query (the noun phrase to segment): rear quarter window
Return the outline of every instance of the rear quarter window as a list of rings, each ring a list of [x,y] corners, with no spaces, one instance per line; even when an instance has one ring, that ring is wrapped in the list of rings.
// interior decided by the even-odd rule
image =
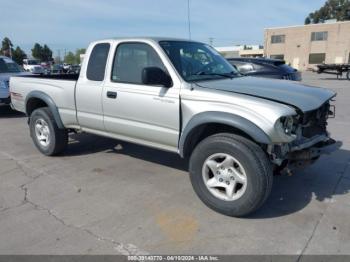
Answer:
[[[87,69],[87,77],[89,80],[96,81],[102,81],[104,80],[106,65],[107,60],[110,48],[110,44],[108,43],[101,43],[95,45],[90,55],[90,56]]]

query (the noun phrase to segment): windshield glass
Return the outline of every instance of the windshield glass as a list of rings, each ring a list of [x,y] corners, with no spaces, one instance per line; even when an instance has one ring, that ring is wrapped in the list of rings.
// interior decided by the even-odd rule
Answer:
[[[240,75],[238,71],[230,64],[214,49],[208,45],[196,42],[178,41],[161,41],[159,44],[165,51],[178,72],[183,78],[185,80],[189,82],[216,79],[221,79],[229,77],[231,78]]]
[[[22,71],[20,67],[10,59],[6,58],[0,58],[0,73],[18,73]]]
[[[37,60],[28,60],[27,64],[30,65],[39,65],[39,61]]]

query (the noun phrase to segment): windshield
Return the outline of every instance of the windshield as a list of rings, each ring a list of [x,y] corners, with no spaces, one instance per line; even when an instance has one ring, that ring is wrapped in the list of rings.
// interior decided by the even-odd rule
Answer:
[[[39,65],[39,61],[37,60],[28,60],[27,63],[29,65]]]
[[[17,73],[22,72],[21,68],[15,63],[10,59],[6,58],[0,58],[0,73]]]
[[[231,78],[240,75],[238,71],[230,64],[214,49],[208,45],[196,42],[176,41],[161,41],[159,44],[165,51],[178,72],[183,78],[185,80],[189,82],[205,80],[220,79],[229,77]]]

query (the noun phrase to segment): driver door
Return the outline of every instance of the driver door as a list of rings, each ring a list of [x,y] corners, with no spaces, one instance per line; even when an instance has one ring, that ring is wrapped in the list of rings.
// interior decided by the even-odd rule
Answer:
[[[172,151],[177,151],[177,147],[179,132],[179,109],[179,96],[180,86],[174,85],[169,88],[161,86],[146,85],[142,83],[142,72],[145,67],[158,67],[168,72],[157,52],[150,44],[139,42],[123,42],[117,46],[109,80],[105,84],[102,97],[104,112],[104,124],[106,131],[112,133],[118,138],[129,141],[156,147]]]

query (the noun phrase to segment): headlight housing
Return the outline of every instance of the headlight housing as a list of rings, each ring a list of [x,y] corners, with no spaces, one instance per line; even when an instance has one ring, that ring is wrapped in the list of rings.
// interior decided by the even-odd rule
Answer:
[[[2,80],[0,80],[0,89],[7,89],[8,87],[7,82]]]
[[[275,124],[275,128],[278,133],[279,137],[283,140],[287,142],[291,142],[292,141],[297,137],[296,133],[297,127],[297,120],[296,116],[283,116],[277,120]]]
[[[281,121],[284,132],[287,135],[292,135],[293,130],[294,126],[294,118],[291,116],[288,116],[280,118],[280,122]]]

